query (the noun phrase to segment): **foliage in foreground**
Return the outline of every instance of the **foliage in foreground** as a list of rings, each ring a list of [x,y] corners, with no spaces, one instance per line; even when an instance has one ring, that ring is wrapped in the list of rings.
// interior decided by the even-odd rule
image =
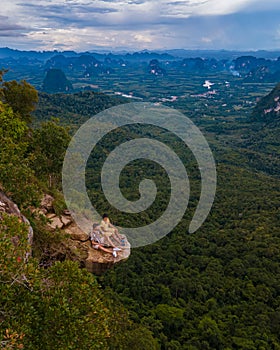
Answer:
[[[215,146],[218,162],[218,191],[215,204],[210,216],[200,231],[192,235],[186,235],[187,217],[173,233],[156,244],[134,251],[127,263],[109,272],[101,280],[103,285],[110,286],[120,296],[123,303],[130,311],[130,316],[139,326],[128,320],[126,312],[119,306],[114,294],[101,292],[92,276],[84,275],[73,262],[57,263],[47,270],[39,270],[34,260],[18,270],[21,262],[18,252],[11,244],[14,240],[3,238],[2,243],[6,245],[1,248],[13,263],[8,271],[4,270],[5,259],[1,266],[6,276],[1,285],[1,327],[2,340],[7,348],[29,348],[29,339],[34,349],[76,349],[97,349],[156,349],[157,345],[150,332],[158,339],[162,349],[222,349],[267,350],[280,348],[280,334],[279,235],[279,170],[254,139],[247,139],[243,149],[239,150],[240,131],[235,123],[236,129],[230,129],[230,146],[226,149],[216,142]],[[246,171],[242,158],[252,146],[256,157]],[[265,135],[270,148],[276,129],[266,127],[260,130],[259,137]],[[100,325],[87,325],[94,311],[100,318]],[[103,333],[105,340],[98,338],[89,339],[96,329]],[[76,117],[77,109],[83,109],[82,104],[73,102],[72,115]],[[252,125],[243,125],[243,134],[252,135]],[[79,327],[86,329],[87,339],[83,340],[78,334]],[[6,185],[15,184],[21,177],[11,176]],[[15,228],[20,233],[19,223],[15,222],[7,225]],[[73,98],[55,95],[55,99],[67,99],[67,104]],[[268,158],[269,172],[264,167],[263,157]],[[128,178],[133,178],[134,166],[128,169]],[[48,178],[48,172],[41,171],[40,180]],[[279,146],[275,142],[272,153],[278,154]],[[157,206],[152,214],[156,216],[161,208]],[[53,319],[57,319],[61,330],[57,329]],[[155,176],[161,183],[163,178],[156,172]],[[33,175],[39,168],[34,166]],[[19,276],[15,271],[24,271]],[[77,293],[78,287],[84,295]],[[13,194],[17,195],[15,185]],[[52,324],[52,328],[48,327],[48,322]]]
[[[0,213],[0,343],[2,349],[58,350],[85,349],[136,349],[158,349],[157,343],[148,329],[131,321],[127,312],[114,298],[114,294],[104,295],[94,276],[79,268],[77,264],[69,260],[55,263],[47,269],[39,268],[39,262],[28,254],[31,248],[28,243],[28,227],[16,217]],[[30,126],[30,112],[34,109],[37,93],[27,82],[18,83],[14,81],[0,85],[0,186],[24,211],[34,226],[36,255],[40,260],[44,254],[44,248],[48,246],[51,236],[44,227],[44,220],[36,220],[32,215],[30,209],[38,204],[42,192],[47,190],[53,194],[58,193],[63,156],[69,140],[68,130],[58,125],[58,120],[50,120],[34,131]],[[57,206],[56,210],[61,210],[62,204],[59,195],[56,199]],[[60,243],[59,235],[51,243]],[[0,71],[0,83],[3,75]],[[140,333],[143,338],[139,339]],[[14,94],[18,95],[13,99]]]
[[[1,347],[5,349],[42,349],[47,350],[62,349],[138,349],[138,338],[139,334],[145,335],[141,349],[157,349],[157,344],[153,339],[150,331],[129,321],[127,312],[101,290],[94,276],[79,268],[77,264],[71,261],[57,262],[48,269],[39,269],[36,260],[31,257],[26,262],[26,252],[30,250],[27,237],[28,228],[15,217],[3,215],[0,225],[0,268],[1,272],[0,291],[1,298],[0,309],[0,337]]]

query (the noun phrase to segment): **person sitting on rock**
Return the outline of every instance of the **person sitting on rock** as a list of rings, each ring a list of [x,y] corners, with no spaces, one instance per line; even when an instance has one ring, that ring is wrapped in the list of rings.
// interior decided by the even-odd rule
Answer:
[[[117,229],[114,225],[112,225],[109,218],[107,214],[103,214],[102,219],[100,226],[101,229],[103,234],[108,238],[111,240],[112,237],[120,246],[122,243],[123,237],[120,235]]]
[[[93,228],[90,234],[90,237],[91,247],[95,249],[99,249],[103,251],[111,254],[115,257],[117,257],[117,250],[119,250],[119,248],[118,248],[113,245],[111,246],[113,247],[111,251],[110,249],[104,247],[104,237],[102,237],[102,233],[100,231],[100,226],[97,224],[93,224]]]

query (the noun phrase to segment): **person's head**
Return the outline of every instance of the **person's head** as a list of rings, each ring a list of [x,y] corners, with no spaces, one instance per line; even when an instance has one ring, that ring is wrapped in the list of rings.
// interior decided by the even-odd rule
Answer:
[[[102,217],[102,218],[105,222],[109,221],[109,219],[108,215],[104,213]]]
[[[93,229],[95,229],[99,227],[99,224],[98,223],[94,223],[93,225]]]

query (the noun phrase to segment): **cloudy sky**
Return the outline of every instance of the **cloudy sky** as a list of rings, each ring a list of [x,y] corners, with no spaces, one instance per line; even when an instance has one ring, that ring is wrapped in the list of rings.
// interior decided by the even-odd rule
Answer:
[[[0,10],[0,48],[5,46],[20,49],[53,50],[51,49],[81,51],[97,49],[126,49],[130,50],[183,48],[188,49],[236,49],[240,50],[275,49],[280,49],[280,0],[124,0],[2,0]]]

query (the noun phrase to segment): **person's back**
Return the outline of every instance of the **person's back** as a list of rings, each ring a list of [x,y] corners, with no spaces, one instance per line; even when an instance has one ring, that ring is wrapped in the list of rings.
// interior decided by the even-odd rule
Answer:
[[[107,214],[103,214],[102,219],[100,225],[101,230],[104,235],[108,239],[111,244],[112,244],[114,240],[116,245],[121,245],[123,244],[122,239],[123,238],[119,233],[117,228],[112,224],[111,223],[109,218]]]
[[[109,223],[107,221],[103,220],[101,220],[100,227],[103,231],[108,231],[109,227]]]
[[[109,218],[107,214],[103,214],[102,221],[101,219],[100,227],[102,231],[105,235],[110,237],[114,232],[115,234],[116,229],[114,227],[111,223]]]
[[[96,243],[103,244],[104,242],[104,238],[101,231],[100,226],[99,224],[93,224],[92,231],[90,233],[90,237],[91,241],[98,242]]]

